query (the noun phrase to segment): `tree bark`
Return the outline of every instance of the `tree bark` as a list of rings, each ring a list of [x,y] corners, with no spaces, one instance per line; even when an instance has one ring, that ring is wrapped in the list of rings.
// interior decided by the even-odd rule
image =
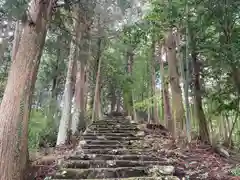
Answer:
[[[74,42],[71,43],[71,48],[69,58],[68,70],[65,84],[65,88],[63,98],[63,103],[62,114],[60,122],[57,140],[56,146],[57,144],[57,146],[65,144],[67,139],[67,133],[69,129],[69,127],[71,123],[71,112],[72,104],[73,90],[72,92],[73,86],[73,80],[72,82],[73,76],[73,69],[75,62],[74,53],[75,55],[76,46]]]
[[[10,70],[7,84],[2,102],[0,108],[0,180],[22,180],[24,175],[23,169],[24,170],[26,160],[27,138],[29,114],[29,110],[32,92],[35,82],[38,68],[47,30],[47,23],[51,18],[51,12],[53,1],[44,2],[40,1],[29,3],[33,6],[30,7],[29,15],[34,17],[31,24],[28,21],[23,24],[23,32],[17,49],[16,56],[13,55],[12,64]],[[35,11],[31,11],[31,7],[35,9]]]
[[[155,63],[156,59],[155,58],[155,43],[156,43],[153,39],[152,46],[152,59],[150,64],[151,68],[151,81],[152,85],[151,87],[152,91],[153,103],[154,103],[153,110],[153,122],[155,123],[159,123],[158,108],[157,104],[156,91],[156,80]]]
[[[96,114],[96,118],[99,119],[103,118],[102,117],[102,113],[101,98],[102,100],[101,95],[102,95],[101,92],[101,74],[100,74],[98,80],[98,88],[96,102],[95,101],[96,105],[96,109],[95,107],[96,111],[95,109]],[[99,72],[100,73],[100,69]]]
[[[169,88],[168,81],[166,81],[164,70],[164,62],[162,58],[162,57],[165,53],[164,48],[164,46],[159,46],[159,52],[161,52],[160,54],[159,61],[160,65],[161,79],[162,93],[163,98],[164,120],[166,127],[172,132],[174,131],[173,120],[171,115],[171,111],[169,99]]]
[[[203,110],[202,103],[201,91],[200,76],[200,66],[197,59],[197,55],[195,51],[193,49],[192,56],[193,67],[194,77],[194,83],[193,81],[194,87],[194,98],[195,110],[196,114],[195,115],[199,125],[199,133],[201,141],[210,142],[208,127],[206,118]]]
[[[125,90],[127,90],[124,94],[125,98],[124,99],[125,108],[127,112],[128,116],[132,116],[133,119],[133,99],[131,85],[132,87],[132,72],[133,64],[134,52],[133,54],[132,49],[129,49],[127,53],[127,68],[128,78],[129,82],[127,83],[131,86],[126,88],[130,88]]]
[[[84,73],[85,65],[85,59],[84,61],[85,56],[81,57],[80,54],[80,52],[83,47],[85,43],[84,42],[82,46],[81,40],[83,41],[86,39],[79,37],[81,38],[77,39],[77,44],[78,44],[76,56],[76,76],[75,91],[74,95],[73,110],[74,108],[71,125],[72,134],[80,133],[78,132],[85,129],[84,114],[84,85],[85,71]],[[81,34],[83,33],[85,28],[83,28],[84,26],[82,22],[77,31],[81,32]],[[81,44],[81,47],[78,46]]]
[[[86,123],[85,123],[84,119],[85,99],[84,84],[85,86],[85,65],[79,61],[77,61],[77,71],[75,88],[74,103],[74,110],[73,114],[71,127],[73,135],[79,131],[83,131],[85,128]]]
[[[95,119],[96,121],[99,117],[99,113],[100,109],[99,110],[100,106],[99,108],[100,98],[100,81],[101,65],[101,58],[100,56],[98,63],[98,67],[96,79],[96,84],[94,96],[93,108],[92,113],[92,123]]]
[[[89,87],[88,89],[89,83],[89,72],[88,63],[85,68],[85,79],[84,83],[85,81],[84,88],[84,97],[85,95],[84,104],[85,104],[84,107],[84,111],[88,110],[87,109],[88,100],[88,96],[89,92],[88,93]]]
[[[75,34],[72,38],[71,44],[70,46],[69,61],[67,74],[66,78],[65,87],[63,98],[63,105],[62,114],[60,122],[58,136],[56,145],[62,145],[66,143],[68,131],[71,124],[71,117],[72,101],[73,93],[72,88],[73,90],[73,75],[74,67],[76,60],[76,55],[77,47],[76,43],[78,39],[80,39],[81,34],[80,33],[79,28],[80,24],[79,19],[78,8],[75,8],[73,14],[73,19],[75,19],[74,26]]]
[[[174,35],[172,30],[170,30],[168,34],[168,36],[166,40],[167,55],[167,59],[169,68],[169,75],[171,88],[172,96],[172,113],[174,120],[174,129],[175,129],[176,127],[177,133],[175,130],[173,131],[173,136],[175,136],[175,132],[178,134],[176,135],[180,135],[180,133],[183,129],[184,124],[185,116],[182,97],[182,91],[180,85],[179,78],[178,65],[176,55],[176,43]]]
[[[21,26],[23,26],[20,21],[17,21],[15,26],[14,39],[12,50],[12,57],[14,60],[19,46],[19,43],[21,38],[23,27]]]

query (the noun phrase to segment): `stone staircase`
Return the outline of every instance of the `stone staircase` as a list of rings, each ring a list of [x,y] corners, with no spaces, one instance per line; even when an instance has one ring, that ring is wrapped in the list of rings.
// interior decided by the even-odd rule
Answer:
[[[76,151],[62,163],[61,168],[52,179],[57,180],[70,180],[93,179],[118,180],[116,179],[125,180],[177,180],[180,178],[173,176],[174,170],[174,166],[169,166],[159,157],[150,154],[150,149],[137,148],[133,146],[134,142],[141,140],[144,136],[143,132],[139,130],[137,124],[123,118],[119,117],[105,120],[100,120],[92,123],[85,132],[83,136],[84,140],[80,141],[80,144]]]

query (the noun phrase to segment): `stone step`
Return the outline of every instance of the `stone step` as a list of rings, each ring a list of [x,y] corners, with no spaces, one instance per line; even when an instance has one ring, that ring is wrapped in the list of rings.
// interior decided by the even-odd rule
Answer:
[[[126,119],[120,119],[114,118],[112,119],[106,119],[93,121],[93,123],[104,122],[118,122],[123,123],[121,122],[127,123],[131,123],[131,121]]]
[[[97,160],[93,159],[95,160],[69,160],[65,161],[63,167],[66,168],[76,168],[80,169],[95,168],[105,168],[112,167],[110,168],[125,167],[131,167],[140,166],[159,165],[171,165],[167,162],[159,161],[139,161],[121,160],[106,160],[108,161],[102,160]]]
[[[137,123],[132,123],[129,121],[124,121],[112,120],[108,120],[104,121],[106,120],[102,120],[100,121],[96,121],[91,124],[94,125],[118,125],[116,124],[125,125],[137,125]]]
[[[98,132],[91,132],[86,131],[83,135],[92,136],[105,136],[120,137],[136,137],[136,133],[134,136],[134,133],[124,133],[126,132],[122,133],[118,133],[104,132],[106,133]],[[141,137],[140,135],[139,137]]]
[[[181,180],[178,177],[174,176],[167,176],[163,177],[138,177],[122,178],[104,178],[104,180]],[[60,179],[63,180],[87,180],[85,179]],[[103,180],[102,178],[100,179],[86,179],[89,180]],[[59,179],[50,179],[53,180],[61,180]]]
[[[132,134],[130,133],[136,134],[137,132],[137,130],[133,131],[135,130],[128,130],[114,129],[110,129],[102,130],[98,129],[94,130],[88,129],[85,131],[88,133],[95,133],[93,132],[100,133],[123,133]]]
[[[80,154],[82,155],[77,155],[71,156],[70,155],[69,160],[124,160],[141,161],[160,161],[164,162],[167,160],[165,159],[148,155],[131,154],[123,155],[119,155],[101,154]]]
[[[64,179],[70,179],[68,178],[75,179],[79,178],[86,179],[90,179],[90,178],[94,179],[101,178],[103,179],[108,178],[117,178],[132,177],[151,176],[152,176],[151,169],[153,169],[153,167],[122,167],[118,168],[97,168],[81,169],[77,169],[65,168],[60,170],[53,178]],[[167,168],[158,166],[159,171],[158,172],[159,175],[158,176],[170,175],[168,171],[160,171]]]
[[[120,145],[120,142],[116,140],[85,140],[87,139],[84,140],[86,144],[91,145]],[[126,143],[129,141],[122,141],[122,143]]]
[[[87,149],[114,149],[123,148],[124,146],[125,145],[117,144],[112,144],[114,145],[110,144],[111,145],[99,144],[96,145],[92,144],[93,145],[88,144],[84,144],[82,147],[82,148]]]
[[[133,128],[137,127],[137,124],[127,124],[113,123],[106,123],[108,124],[104,123],[106,124],[102,123],[97,123],[99,124],[92,124],[88,127],[92,126],[90,127],[98,127],[102,128],[107,127],[117,127],[120,128],[118,127],[129,128]]]
[[[137,128],[137,125],[129,124],[130,125],[122,124],[93,124],[88,127],[91,128],[93,127],[94,128]]]
[[[120,147],[124,147],[128,146],[126,147],[133,145],[136,140],[127,140],[123,141],[122,139],[122,141],[114,140],[83,140],[82,143],[82,145],[83,143],[82,148],[85,148],[85,145],[88,149],[88,147],[94,145],[92,146],[96,146],[94,147],[98,146],[102,147],[104,144],[104,146],[108,145],[106,146],[110,147],[110,145],[115,147],[116,146]],[[130,146],[129,148],[131,148]]]
[[[116,140],[121,142],[122,141],[127,141],[136,140],[140,140],[140,138],[138,137],[130,137],[114,136],[95,136],[83,135],[83,138],[86,140]]]
[[[97,131],[95,130],[100,131],[107,131],[111,130],[126,131],[137,131],[140,129],[136,127],[89,127],[90,130]]]
[[[123,178],[108,178],[106,179],[105,177],[104,180],[180,180],[178,177],[174,176],[166,176],[164,177],[139,177]],[[103,179],[60,179],[63,180],[103,180]],[[50,179],[53,180],[61,180],[59,179]]]
[[[86,149],[82,148],[83,153],[88,154],[101,154],[118,155],[133,154],[137,155],[138,154],[142,154],[149,153],[150,150],[146,149],[147,150],[137,149],[125,149],[127,148],[121,149]],[[80,155],[82,152],[76,152],[77,155]]]

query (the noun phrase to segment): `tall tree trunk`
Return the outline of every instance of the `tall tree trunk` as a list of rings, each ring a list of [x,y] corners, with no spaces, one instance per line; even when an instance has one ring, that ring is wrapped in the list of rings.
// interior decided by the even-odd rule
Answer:
[[[168,129],[173,130],[174,128],[174,122],[172,117],[170,104],[169,91],[169,85],[167,81],[165,79],[163,93],[164,98],[163,96],[164,100],[164,113],[167,113],[164,116],[164,118],[166,118],[167,125]]]
[[[71,45],[69,59],[68,68],[65,85],[63,97],[63,102],[62,113],[59,126],[57,141],[56,145],[58,146],[61,145],[65,144],[67,139],[67,135],[69,130],[69,126],[71,125],[71,112],[72,106],[73,88],[73,76],[74,72],[73,72],[75,61],[75,55],[76,46],[74,42],[72,42]]]
[[[73,134],[77,133],[78,130],[83,130],[85,129],[84,114],[84,75],[85,77],[84,68],[84,64],[79,61],[77,61],[77,67],[76,82],[75,86],[74,103],[74,110],[73,114],[71,127],[72,131]]]
[[[200,65],[197,59],[197,55],[194,49],[193,48],[192,54],[192,58],[194,77],[194,83],[193,81],[194,87],[194,95],[195,113],[196,119],[198,120],[199,128],[199,133],[201,141],[210,142],[208,127],[206,118],[203,110],[202,103],[201,91],[200,76]]]
[[[101,57],[99,58],[98,67],[96,79],[96,84],[94,96],[93,108],[92,113],[92,123],[95,119],[96,121],[99,117],[99,113],[100,109],[99,110],[100,106],[99,108],[100,98],[100,81],[101,65],[101,60],[102,58]]]
[[[84,97],[85,95],[84,102],[84,111],[87,111],[88,98],[89,92],[89,72],[90,74],[89,65],[89,61],[87,61],[85,66],[84,75]],[[88,60],[90,59],[91,55],[91,40],[89,40],[89,44],[88,55]]]
[[[164,46],[161,47],[159,44],[159,52],[161,52],[159,58],[160,67],[161,77],[161,82],[163,97],[164,117],[164,123],[172,133],[174,129],[173,123],[174,123],[171,115],[171,111],[169,99],[169,88],[168,81],[166,81],[164,67],[164,62],[162,56],[165,55]]]
[[[128,81],[130,82],[126,82],[131,86],[126,88],[127,91],[125,91],[124,96],[125,96],[124,101],[125,106],[128,116],[133,116],[133,103],[132,88],[131,90],[132,86],[132,75],[133,61],[134,55],[133,50],[128,50],[127,55],[127,65]],[[131,89],[127,89],[129,88],[130,88]]]
[[[150,123],[151,123],[151,106],[150,108],[149,103],[147,103],[147,122]],[[147,98],[150,99],[151,97],[151,92],[150,87],[151,89],[150,83],[152,82],[147,81],[147,89],[146,87],[147,94]],[[149,73],[150,75],[149,61],[147,61],[147,66],[146,64],[147,68],[146,70],[148,75]],[[147,76],[147,80],[149,77],[150,76]]]
[[[133,90],[131,91],[132,97],[132,119],[136,121],[137,120],[137,116],[136,109],[134,105],[134,101],[135,99],[134,95]]]
[[[172,30],[170,30],[168,34],[168,36],[166,40],[167,56],[167,58],[169,69],[169,75],[171,88],[172,96],[172,113],[174,120],[174,129],[175,129],[176,127],[177,133],[175,130],[173,131],[173,136],[177,135],[174,133],[176,132],[178,136],[183,129],[185,119],[183,103],[182,96],[182,91],[180,85],[179,78],[178,65],[176,55],[176,43],[174,35]]]
[[[54,2],[50,0],[46,2],[39,1],[35,2],[31,2],[29,13],[32,23],[28,21],[24,22],[22,35],[16,53],[13,53],[13,57],[7,84],[2,102],[0,108],[0,143],[1,141],[0,150],[0,180],[19,180],[23,179],[24,173],[23,171],[26,163],[27,155],[27,139],[29,112],[33,87],[35,83],[38,68],[47,30],[47,23],[51,18],[51,12]]]
[[[73,90],[72,92],[73,86],[72,88],[73,84],[73,67],[75,63],[75,59],[73,54],[75,53],[75,49],[76,45],[72,42],[71,44],[71,48],[69,58],[68,70],[66,79],[64,92],[63,99],[63,103],[62,114],[60,122],[57,140],[56,146],[57,144],[57,146],[65,144],[67,139],[67,133],[69,129],[69,127],[71,123],[71,116],[72,102]]]
[[[164,120],[166,126],[172,133],[174,129],[173,123],[174,123],[172,118],[170,105],[169,98],[169,88],[168,81],[166,81],[164,67],[164,62],[162,56],[165,55],[164,46],[161,47],[159,44],[159,52],[161,52],[159,58],[160,67],[161,77],[161,84],[162,88],[163,98]]]
[[[156,90],[156,80],[155,63],[156,60],[155,55],[155,43],[156,43],[154,39],[153,38],[152,47],[152,57],[150,65],[151,67],[151,81],[152,85],[151,86],[153,101],[154,104],[153,109],[153,122],[155,123],[159,123],[158,107],[157,103]]]
[[[87,109],[88,100],[88,96],[89,92],[88,91],[89,79],[88,75],[89,77],[89,72],[88,63],[85,68],[85,77],[84,92],[84,97],[85,95],[84,104],[85,104],[84,107],[84,111],[88,110]]]
[[[186,117],[186,130],[188,143],[190,143],[191,139],[191,124],[190,113],[189,96],[189,82],[190,84],[189,79],[189,47],[189,29],[188,25],[189,15],[189,9],[188,2],[186,2],[185,7],[187,19],[186,20],[186,33],[185,31],[186,39],[186,49],[185,53],[186,59],[186,71],[183,70],[182,73],[182,78],[185,71],[184,86],[185,103]],[[181,50],[180,41],[181,41],[180,32],[178,32],[177,35],[178,36],[177,41],[179,52],[180,58],[182,54],[181,55],[180,48]],[[178,59],[183,63],[180,64],[184,64],[183,58]],[[183,68],[183,65],[182,66]]]
[[[66,143],[68,131],[71,124],[71,114],[72,104],[73,90],[72,92],[73,86],[73,75],[74,67],[76,60],[76,55],[77,47],[76,43],[78,39],[80,39],[81,34],[80,33],[79,28],[80,24],[79,19],[78,8],[75,8],[73,14],[73,19],[75,19],[74,25],[75,35],[73,35],[70,47],[69,60],[68,69],[66,78],[65,87],[63,98],[63,103],[62,114],[60,122],[57,140],[57,144],[55,145],[61,145]]]
[[[26,99],[23,101],[27,104],[24,105],[23,116],[22,129],[22,133],[20,142],[20,162],[18,166],[20,174],[20,179],[24,180],[27,177],[24,175],[28,174],[26,172],[28,164],[29,157],[28,146],[28,128],[30,113],[31,111],[32,97],[37,76],[38,64],[31,74],[32,77],[34,78],[31,83],[31,88],[28,89],[30,90],[25,92],[25,93],[30,95],[25,96]],[[39,62],[42,54],[42,50],[37,57]],[[43,48],[44,42],[43,40],[42,48]],[[45,40],[46,35],[46,33],[44,38]]]
[[[86,52],[89,51],[89,46],[90,46],[88,37],[85,36],[82,40],[83,42],[81,48],[81,50],[79,49],[77,65],[76,81],[75,88],[76,90],[74,96],[74,110],[73,114],[71,127],[73,135],[74,134],[78,132],[83,131],[84,131],[86,127],[86,123],[84,119],[85,107],[85,74],[87,61],[89,57],[89,55],[86,55]],[[80,44],[80,38],[78,41],[78,44]],[[86,30],[85,26],[84,28],[84,32]],[[82,50],[83,52],[85,54],[82,54]]]
[[[79,7],[82,8],[78,10],[80,14],[79,15],[79,21],[82,20],[81,25],[79,31],[83,34],[83,38],[77,40],[78,45],[77,66],[77,72],[75,89],[76,89],[74,96],[75,98],[74,105],[74,109],[72,121],[72,132],[74,135],[77,131],[81,132],[85,130],[86,129],[85,114],[85,91],[87,90],[86,83],[86,78],[85,76],[87,63],[90,57],[91,42],[90,37],[91,39],[90,34],[91,26],[93,21],[94,9],[96,5],[96,0],[92,0],[94,1],[88,1],[86,5],[85,3],[85,8]]]
[[[103,118],[102,117],[102,113],[101,98],[102,100],[101,96],[102,98],[101,94],[102,96],[101,85],[101,73],[99,76],[98,85],[99,83],[98,88],[96,102],[96,109],[95,107],[96,111],[95,109],[96,114],[96,118],[99,119]]]
[[[100,82],[101,74],[100,76],[101,70],[101,59],[102,47],[103,39],[100,37],[99,37],[97,41],[97,48],[96,62],[94,68],[94,73],[96,72],[95,78],[96,82],[96,86],[94,92],[94,96],[92,98],[92,102],[93,107],[92,110],[92,123],[94,120],[98,120],[100,113],[99,115],[100,108],[99,110],[100,96]],[[98,34],[100,35],[101,33],[100,16],[98,19]]]

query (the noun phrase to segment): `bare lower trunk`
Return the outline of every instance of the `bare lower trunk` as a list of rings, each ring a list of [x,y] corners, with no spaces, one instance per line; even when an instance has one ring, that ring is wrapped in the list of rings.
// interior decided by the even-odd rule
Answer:
[[[133,116],[133,96],[132,92],[133,93],[132,89],[128,89],[126,94],[124,95],[127,97],[125,103],[127,107],[126,108],[128,116]],[[127,53],[127,71],[129,78],[130,81],[132,81],[132,74],[133,64],[134,52],[133,54],[132,49],[130,49]],[[132,82],[127,82],[131,84],[128,88],[132,88]]]
[[[74,110],[73,114],[71,127],[73,135],[74,134],[78,132],[76,131],[83,131],[85,128],[84,113],[85,106],[84,99],[85,98],[84,95],[85,94],[84,90],[85,72],[85,68],[83,64],[79,62],[77,62],[77,72],[75,89],[75,93],[74,98],[75,96],[74,103]]]
[[[87,109],[88,100],[88,96],[89,92],[88,94],[88,89],[89,81],[88,83],[89,79],[88,81],[89,72],[88,65],[86,65],[85,70],[85,77],[84,92],[84,97],[85,95],[84,104],[85,104],[84,107],[84,111],[88,110]]]
[[[26,22],[23,26],[23,33],[17,49],[16,56],[13,56],[12,64],[10,70],[7,84],[2,102],[0,108],[0,180],[21,180],[23,176],[23,172],[26,162],[27,156],[26,152],[27,146],[27,139],[29,112],[29,108],[31,100],[32,89],[35,82],[41,54],[47,30],[47,22],[50,18],[51,14],[50,10],[52,1],[50,1],[46,3],[39,2],[37,3],[31,3],[36,7],[33,13],[30,9],[30,14],[34,16],[33,23],[30,28],[29,22]]]
[[[77,71],[76,76],[75,91],[74,95],[73,110],[74,108],[73,113],[71,125],[72,134],[78,133],[77,132],[77,130],[80,116],[81,112],[80,102],[81,100],[80,94],[81,88],[80,90],[81,82],[81,73],[80,71],[81,67],[80,67],[81,65],[79,61],[76,62],[77,66]]]
[[[100,37],[99,36],[97,43],[97,53],[95,66],[94,69],[96,71],[92,73],[96,73],[96,85],[93,98],[92,118],[91,121],[98,120],[101,113],[100,112],[100,89],[101,67],[102,57],[101,59],[102,47],[103,39]],[[101,31],[102,30],[100,24],[100,16],[98,19],[98,31],[99,35]]]
[[[76,60],[76,54],[77,48],[76,41],[79,40],[81,35],[79,29],[80,23],[78,19],[79,18],[78,9],[79,8],[76,8],[73,13],[73,19],[75,19],[74,29],[76,34],[71,38],[73,38],[70,46],[69,61],[67,74],[66,78],[65,87],[63,98],[63,105],[62,114],[59,127],[57,142],[57,146],[58,145],[66,144],[65,143],[67,139],[67,135],[71,124],[71,114],[72,104],[73,90],[72,92],[73,86],[73,75],[74,67]]]
[[[207,122],[202,105],[201,87],[200,80],[200,67],[197,58],[197,54],[194,52],[192,52],[192,56],[194,75],[195,75],[194,80],[194,102],[196,115],[196,119],[198,120],[199,125],[199,129],[200,139],[203,141],[210,142],[208,127]]]
[[[168,82],[167,82],[165,77],[164,62],[162,57],[166,54],[165,53],[164,46],[159,44],[158,47],[159,51],[159,55],[160,71],[161,82],[162,94],[163,109],[163,113],[164,123],[167,128],[172,132],[173,132],[173,121],[171,115],[170,105],[169,100],[169,89]]]
[[[103,118],[102,117],[102,112],[101,107],[102,109],[101,104],[101,88],[99,88],[100,87],[101,85],[101,80],[99,80],[99,85],[98,88],[100,89],[98,89],[96,101],[96,112],[95,110],[96,114],[96,118],[99,119]]]
[[[72,42],[71,45],[69,59],[68,70],[66,80],[64,93],[63,98],[63,103],[62,114],[60,122],[58,134],[57,143],[56,145],[60,145],[65,144],[67,138],[67,134],[70,123],[71,117],[72,99],[72,89],[73,83],[72,85],[73,68],[75,63],[75,59],[74,56],[76,50],[76,46],[74,42]]]
[[[29,87],[30,86],[29,90],[25,92],[26,94],[24,102],[25,102],[23,117],[22,128],[21,145],[20,152],[20,163],[18,167],[20,168],[20,172],[22,172],[21,177],[23,180],[26,179],[26,174],[29,159],[28,144],[28,128],[29,120],[31,109],[32,101],[32,97],[34,90],[35,84],[37,77],[37,73],[39,66],[40,60],[42,55],[42,51],[45,43],[46,35],[47,32],[46,31],[44,35],[43,33],[42,42],[42,43],[40,47],[40,51],[36,54],[36,58],[38,62],[37,66],[33,70],[30,75],[32,77],[32,81],[28,82],[30,83]],[[21,36],[20,38],[19,36],[19,42],[16,43],[18,43],[17,47],[18,49]],[[19,33],[22,33],[22,29],[20,29]]]
[[[156,79],[155,64],[155,42],[152,42],[152,52],[153,50],[152,58],[150,66],[151,66],[151,80],[152,86],[151,86],[154,104],[153,109],[153,119],[154,123],[158,123],[159,122],[158,109],[157,103],[156,92]]]
[[[169,69],[169,75],[171,88],[172,96],[172,113],[174,120],[174,124],[176,128],[177,132],[174,130],[173,133],[174,137],[176,132],[178,136],[180,133],[183,129],[184,124],[185,116],[182,97],[182,91],[180,85],[179,78],[178,65],[176,57],[176,43],[175,38],[171,29],[166,40],[167,56],[168,63]]]
[[[31,87],[27,93],[26,91],[25,101],[24,99],[25,104],[24,109],[22,127],[22,134],[20,142],[21,142],[20,151],[20,162],[18,166],[17,166],[20,170],[18,171],[23,173],[20,175],[22,180],[26,179],[27,169],[29,159],[28,144],[28,128],[29,120],[31,109],[32,99],[32,95],[34,91],[35,82],[36,82],[38,66],[32,71],[31,75],[33,78],[32,82],[29,83],[31,83]],[[41,55],[42,55],[40,51],[39,53],[38,60],[40,62]],[[45,37],[44,38],[45,40]],[[42,47],[43,49],[43,46]]]
[[[136,109],[134,105],[134,96],[133,89],[131,93],[132,93],[132,102],[133,106],[132,111],[132,119],[136,121],[137,119]]]
[[[98,67],[96,79],[96,84],[94,96],[93,108],[92,115],[92,123],[93,121],[98,119],[100,108],[99,110],[100,106],[99,108],[100,104],[99,106],[100,100],[100,88],[99,90],[100,84],[100,79],[101,63],[101,58],[99,58]]]
[[[170,105],[169,94],[169,87],[168,82],[166,82],[164,88],[163,92],[164,102],[164,118],[167,123],[167,126],[169,130],[173,130],[174,128],[173,122],[174,123],[172,118]]]

